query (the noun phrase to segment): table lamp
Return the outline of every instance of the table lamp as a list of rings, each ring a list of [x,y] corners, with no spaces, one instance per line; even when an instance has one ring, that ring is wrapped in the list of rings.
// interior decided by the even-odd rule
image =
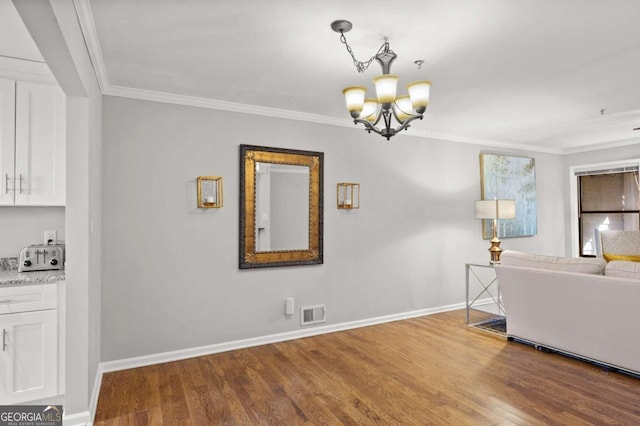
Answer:
[[[493,236],[491,240],[491,245],[489,249],[490,255],[490,264],[500,264],[500,255],[502,251],[500,247],[500,241],[498,237],[498,219],[511,219],[515,218],[515,200],[501,200],[495,199],[493,200],[480,200],[475,202],[475,219],[493,219]]]

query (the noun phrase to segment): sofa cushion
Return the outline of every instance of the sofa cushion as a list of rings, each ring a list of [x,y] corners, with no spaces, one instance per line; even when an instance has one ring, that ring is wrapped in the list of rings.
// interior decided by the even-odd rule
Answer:
[[[636,279],[640,280],[640,262],[626,261],[614,260],[607,263],[605,270],[605,275],[610,276],[628,278]]]
[[[510,250],[506,250],[501,255],[501,264],[509,266],[516,266],[552,270],[602,275],[604,272],[607,262],[601,258],[575,258],[551,256],[527,253]]]

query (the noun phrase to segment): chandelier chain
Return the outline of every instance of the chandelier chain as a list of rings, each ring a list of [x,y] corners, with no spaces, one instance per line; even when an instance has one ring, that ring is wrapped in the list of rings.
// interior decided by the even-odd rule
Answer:
[[[347,42],[346,38],[343,31],[340,31],[341,37],[340,35],[340,40],[345,46],[348,52],[351,56],[353,60],[353,63],[357,69],[359,73],[363,73],[370,65],[375,59],[377,55],[384,51],[389,51],[389,43],[386,41],[382,44],[378,50],[375,55],[373,55],[367,62],[358,61],[355,56],[352,49]]]

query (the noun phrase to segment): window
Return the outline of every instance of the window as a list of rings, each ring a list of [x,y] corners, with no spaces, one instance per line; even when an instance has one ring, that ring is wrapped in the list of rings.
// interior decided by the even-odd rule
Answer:
[[[640,184],[637,165],[611,170],[577,172],[578,198],[579,256],[589,257],[596,255],[595,230],[638,230],[640,225]]]

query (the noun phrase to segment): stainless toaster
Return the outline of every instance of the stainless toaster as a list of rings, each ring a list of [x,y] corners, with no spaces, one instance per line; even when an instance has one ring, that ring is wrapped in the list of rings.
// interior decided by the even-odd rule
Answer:
[[[64,270],[64,244],[51,244],[47,245],[43,244],[37,244],[25,247],[20,251],[19,260],[19,266],[18,271],[21,272],[50,270]]]

